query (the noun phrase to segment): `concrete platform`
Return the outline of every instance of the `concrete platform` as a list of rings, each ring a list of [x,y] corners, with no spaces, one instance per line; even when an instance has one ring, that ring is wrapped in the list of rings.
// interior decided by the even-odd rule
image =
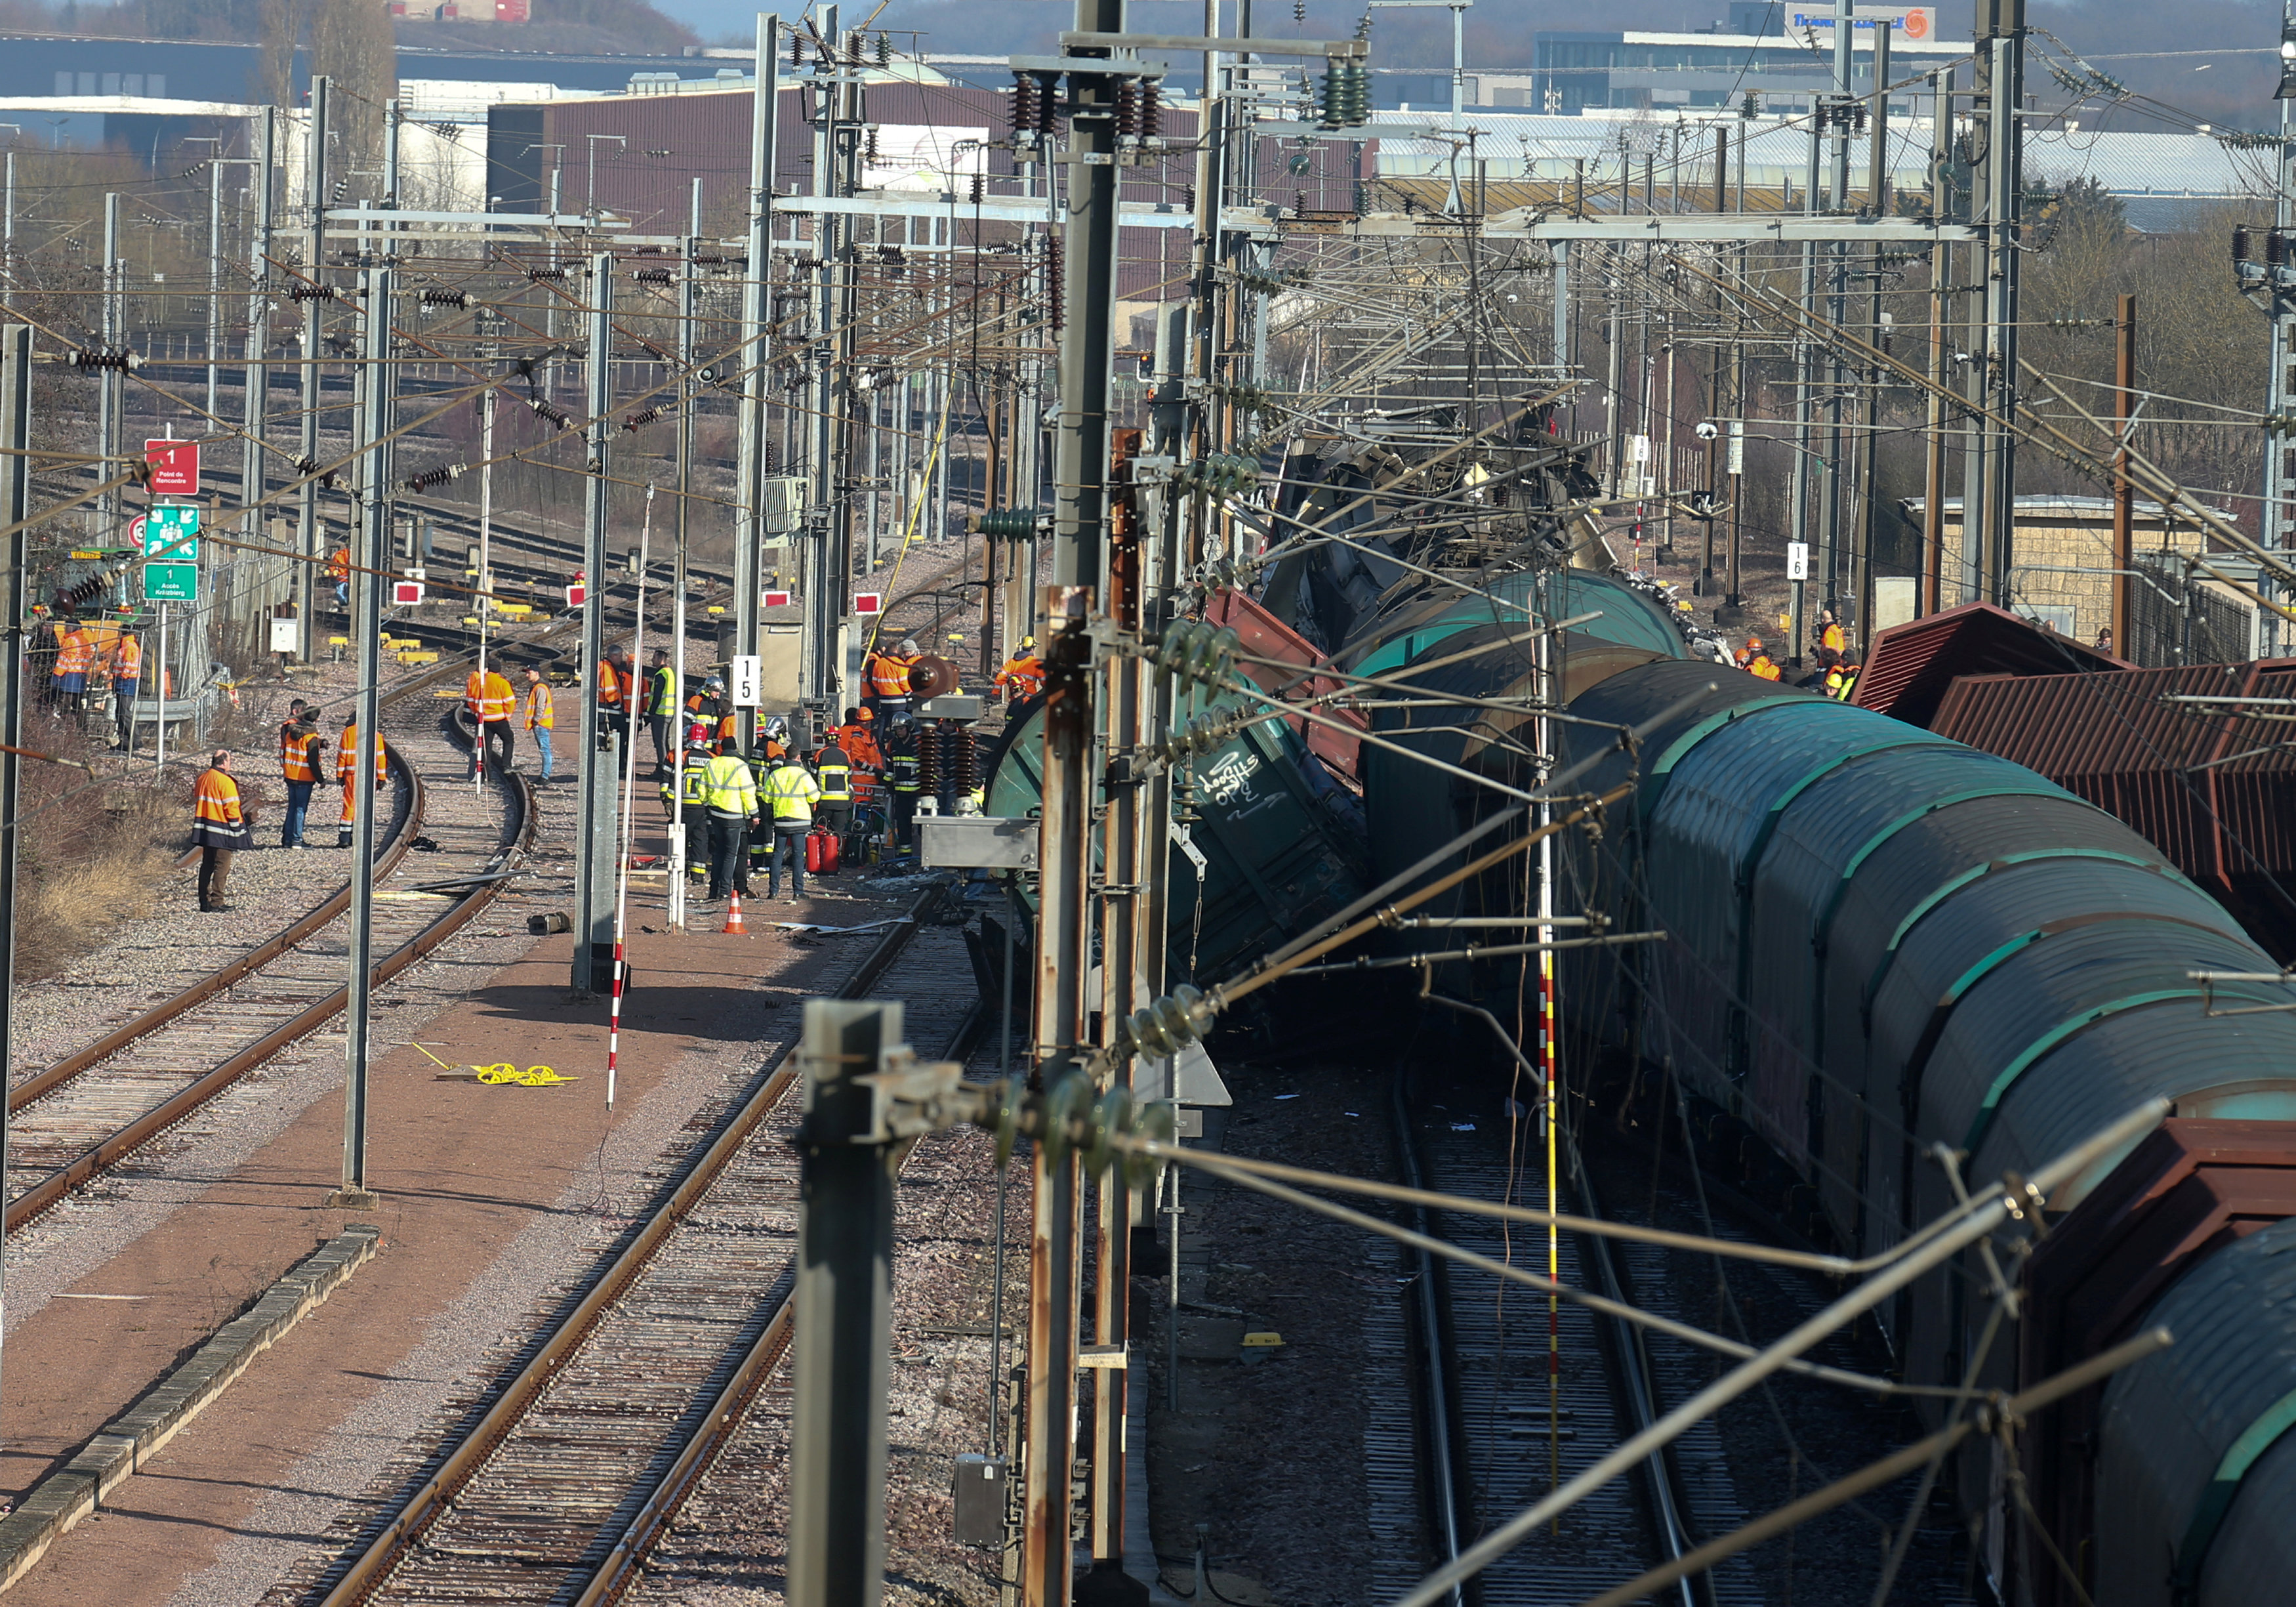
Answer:
[[[753,936],[632,931],[633,991],[624,1004],[617,1108],[604,1108],[605,1003],[569,1001],[570,937],[545,938],[417,1034],[442,1060],[548,1065],[579,1082],[545,1089],[439,1080],[439,1065],[411,1045],[382,1058],[373,1078],[369,1149],[379,1207],[353,1214],[320,1204],[340,1178],[342,1114],[340,1096],[314,1100],[266,1146],[18,1326],[8,1338],[0,1406],[0,1494],[19,1500],[269,1282],[355,1216],[381,1228],[388,1250],[250,1366],[233,1389],[107,1497],[100,1512],[59,1541],[9,1594],[11,1604],[101,1601],[124,1607],[166,1603],[221,1556],[291,1555],[316,1532],[256,1529],[255,1516],[341,1426],[393,1387],[443,1385],[457,1355],[472,1364],[550,1282],[530,1265],[537,1243],[568,1250],[637,1204],[646,1166],[735,1067],[796,1035],[805,994],[828,989],[866,949],[865,937],[800,942],[761,925],[767,915],[845,925],[901,911],[892,903],[834,899],[750,907]],[[308,1491],[314,1517],[338,1504],[316,1488]],[[423,1377],[401,1372],[420,1347]]]

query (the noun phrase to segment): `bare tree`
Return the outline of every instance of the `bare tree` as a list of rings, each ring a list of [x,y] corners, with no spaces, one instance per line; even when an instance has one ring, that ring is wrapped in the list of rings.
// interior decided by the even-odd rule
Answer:
[[[385,105],[397,95],[396,43],[387,10],[375,0],[320,0],[312,25],[312,72],[329,77],[341,94],[330,104],[330,124],[340,136],[344,170],[357,185],[362,169],[369,176],[380,170]],[[379,182],[370,179],[364,188],[379,194]]]

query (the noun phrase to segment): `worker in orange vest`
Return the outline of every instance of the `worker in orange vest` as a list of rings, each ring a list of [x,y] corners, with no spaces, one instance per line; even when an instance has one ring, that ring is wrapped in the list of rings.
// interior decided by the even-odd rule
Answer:
[[[291,718],[281,729],[280,765],[287,795],[283,820],[281,846],[299,850],[305,847],[303,837],[310,800],[324,763],[325,742],[315,727],[315,714],[299,699],[295,702]]]
[[[68,711],[84,729],[90,671],[94,668],[94,652],[86,630],[75,625],[62,637],[52,676],[56,705],[53,715],[61,720]]]
[[[1749,673],[1764,680],[1776,681],[1782,680],[1782,670],[1770,658],[1759,637],[1749,637],[1746,643],[1748,657],[1745,666]]]
[[[525,726],[537,746],[540,755],[539,782],[546,784],[552,780],[554,769],[553,732],[554,729],[554,693],[537,669],[529,666],[526,672],[528,685],[525,706]]]
[[[1046,681],[1042,657],[1035,651],[1036,644],[1033,635],[1022,638],[1020,651],[1008,659],[996,673],[994,682],[995,689],[1006,694],[1008,703],[1025,701],[1041,695]]]
[[[131,750],[134,745],[133,706],[140,690],[142,651],[137,637],[123,631],[115,643],[112,657],[111,685],[119,747]]]
[[[466,679],[465,704],[475,723],[473,754],[474,771],[483,771],[490,750],[496,749],[496,777],[507,783],[514,753],[513,717],[518,708],[518,697],[509,680],[496,669],[488,668],[482,674],[475,667]]]
[[[1820,612],[1817,646],[1821,650],[1830,649],[1839,655],[1846,653],[1846,636],[1832,611],[1826,609]]]
[[[903,639],[895,652],[888,653],[881,648],[872,654],[866,667],[870,699],[879,717],[889,720],[909,710],[912,696],[910,672],[921,654],[914,639]]]
[[[195,787],[193,843],[201,851],[198,878],[198,908],[204,912],[220,912],[230,909],[225,902],[229,870],[234,853],[250,845],[250,835],[236,782],[229,773],[232,755],[224,749],[212,754],[210,768],[201,775]]]
[[[611,737],[619,736],[627,742],[629,728],[629,710],[638,695],[638,679],[630,655],[608,650],[599,661],[595,695],[599,718],[597,733],[601,752],[606,751]]]
[[[330,555],[325,566],[328,581],[335,586],[339,602],[348,608],[349,597],[350,557],[347,548],[337,549]]]
[[[346,723],[338,742],[337,777],[342,791],[342,808],[337,848],[345,850],[351,846],[356,803],[357,756],[360,733],[354,720]],[[388,784],[386,765],[387,744],[378,730],[374,739],[375,785],[379,800]]]

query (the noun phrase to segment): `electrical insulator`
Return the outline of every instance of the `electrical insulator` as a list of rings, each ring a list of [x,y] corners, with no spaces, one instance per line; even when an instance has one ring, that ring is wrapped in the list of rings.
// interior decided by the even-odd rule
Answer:
[[[976,172],[971,176],[969,197],[970,203],[978,206],[983,202],[985,194],[985,179],[982,174]]]
[[[564,267],[546,266],[529,268],[529,282],[564,280],[568,276],[568,271]]]
[[[529,399],[529,407],[534,413],[554,425],[562,429],[570,427],[570,417],[545,397],[537,396]]]
[[[2281,230],[2274,229],[2267,233],[2265,243],[2266,250],[2265,261],[2267,268],[2276,270],[2288,267],[2290,260],[2287,236]]]
[[[465,309],[473,304],[473,298],[466,292],[435,288],[422,291],[420,300],[422,305]]]
[[[70,359],[73,367],[91,369],[111,369],[132,372],[141,368],[144,365],[141,357],[127,348],[103,350],[84,349],[74,351]]]
[[[792,71],[800,70],[804,68],[803,36],[793,29],[790,37],[790,65]]]
[[[1023,73],[1015,73],[1011,110],[1011,129],[1015,137],[1035,134],[1038,126],[1038,107],[1037,81],[1032,76]]]
[[[465,465],[456,464],[415,474],[406,482],[408,490],[418,493],[455,481],[465,470]]]
[[[864,144],[864,159],[865,166],[873,167],[880,165],[878,125],[872,124],[865,127]]]
[[[892,57],[892,49],[889,35],[882,33],[875,37],[875,54],[876,62],[880,67],[890,65]]]
[[[298,302],[334,299],[334,293],[331,287],[299,281],[289,287],[289,296],[291,301]]]
[[[1141,132],[1144,137],[1153,140],[1161,134],[1160,84],[1156,79],[1143,80],[1140,87]]]
[[[674,284],[674,276],[668,268],[651,268],[636,270],[633,276],[634,281],[640,284],[667,287]]]
[[[991,540],[1022,540],[1034,538],[1039,531],[1042,511],[1035,508],[992,508],[984,511],[967,522],[972,531]]]
[[[661,407],[652,407],[627,416],[621,424],[624,433],[634,433],[662,417],[666,409]]]
[[[1046,266],[1046,292],[1049,306],[1048,322],[1053,332],[1058,334],[1065,326],[1063,254],[1061,236],[1049,234],[1044,236]]]
[[[922,793],[936,795],[940,792],[940,746],[938,728],[927,728],[922,734],[918,743],[918,762],[920,788]]]
[[[778,457],[777,443],[768,441],[764,445],[762,452],[763,473],[767,475],[778,474]]]
[[[1115,88],[1114,119],[1115,133],[1119,139],[1130,138],[1136,139],[1141,132],[1141,119],[1139,85],[1136,80],[1119,80]]]

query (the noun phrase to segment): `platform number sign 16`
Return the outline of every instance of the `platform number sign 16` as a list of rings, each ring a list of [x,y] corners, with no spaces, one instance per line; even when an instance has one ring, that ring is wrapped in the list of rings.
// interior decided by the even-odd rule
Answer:
[[[1805,542],[1789,542],[1787,546],[1786,579],[1794,581],[1806,581],[1809,576],[1810,545]]]

